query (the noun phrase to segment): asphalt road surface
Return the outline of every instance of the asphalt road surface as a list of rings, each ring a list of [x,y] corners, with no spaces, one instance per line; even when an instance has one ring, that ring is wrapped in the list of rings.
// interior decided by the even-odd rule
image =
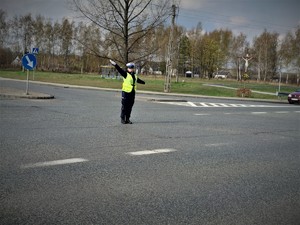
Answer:
[[[30,89],[56,96],[53,100],[1,99],[0,212],[0,224],[171,224],[226,224],[298,225],[300,220],[300,105],[294,105],[226,100],[148,95],[138,93],[132,115],[133,125],[124,125],[120,123],[120,92],[99,91],[31,84]],[[5,85],[19,87],[25,84],[5,81]]]

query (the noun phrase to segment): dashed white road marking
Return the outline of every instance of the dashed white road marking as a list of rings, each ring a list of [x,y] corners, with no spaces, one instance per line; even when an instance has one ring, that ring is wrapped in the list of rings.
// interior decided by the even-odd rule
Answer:
[[[84,162],[88,161],[87,159],[79,158],[71,158],[69,159],[58,160],[52,161],[41,162],[30,164],[23,165],[20,167],[24,169],[29,168],[44,167],[51,166],[60,165],[76,163]]]
[[[277,111],[274,113],[281,114],[285,114],[290,112],[287,111]]]
[[[250,114],[256,115],[263,114],[273,114],[271,113],[279,114],[283,114],[296,113],[300,113],[300,111],[277,111],[273,112],[251,112],[247,113],[237,112],[232,112],[234,113],[228,112],[222,114],[227,115],[240,115],[245,114],[243,115]],[[198,116],[204,116],[211,115],[213,114],[205,113],[196,113],[193,115]]]
[[[235,143],[213,143],[211,144],[205,144],[206,147],[217,147],[229,145],[233,144]]]
[[[156,149],[154,150],[145,150],[132,152],[128,152],[127,154],[135,156],[147,155],[154,154],[166,153],[178,151],[174,149]]]
[[[251,114],[266,114],[268,112],[251,112]]]
[[[242,113],[237,113],[233,112],[235,113],[224,113],[224,115],[240,115]]]

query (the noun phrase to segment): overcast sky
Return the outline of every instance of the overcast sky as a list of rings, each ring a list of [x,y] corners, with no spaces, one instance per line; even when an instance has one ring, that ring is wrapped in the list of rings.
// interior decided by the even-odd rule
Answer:
[[[251,40],[254,36],[258,36],[266,29],[271,32],[277,32],[282,35],[294,30],[300,23],[300,0],[181,0],[178,17],[176,23],[189,29],[196,26],[200,21],[204,30],[209,31],[220,28],[232,30],[236,34],[243,32]],[[47,18],[60,21],[63,17],[74,18],[73,12],[69,9],[65,0],[1,0],[0,4],[0,8],[7,12],[8,17],[16,15],[22,15],[30,13],[34,16],[40,14]]]

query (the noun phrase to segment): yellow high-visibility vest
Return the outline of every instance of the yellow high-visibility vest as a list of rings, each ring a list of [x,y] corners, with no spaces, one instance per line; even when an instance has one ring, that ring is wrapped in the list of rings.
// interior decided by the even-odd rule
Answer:
[[[129,93],[133,90],[133,79],[131,74],[127,73],[127,75],[125,79],[123,76],[123,80],[122,91]],[[135,85],[134,86],[134,90],[138,89],[137,88],[137,77],[138,76],[134,75],[136,79]]]

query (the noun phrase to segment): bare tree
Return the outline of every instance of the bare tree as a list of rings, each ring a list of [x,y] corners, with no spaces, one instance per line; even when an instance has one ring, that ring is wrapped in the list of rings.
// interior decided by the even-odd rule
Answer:
[[[6,38],[8,37],[8,25],[6,19],[6,12],[1,9],[0,10],[0,47],[3,47],[5,42],[6,42]]]
[[[45,53],[47,56],[47,60],[46,67],[48,70],[52,70],[54,69],[56,65],[55,60],[55,55],[59,54],[58,53],[58,49],[57,51],[59,45],[58,43],[59,39],[59,35],[61,30],[61,25],[57,22],[54,23],[54,24],[49,20],[48,20],[45,25],[44,30],[45,30],[44,34],[45,44]]]
[[[191,53],[191,46],[190,39],[185,35],[183,35],[180,39],[179,47],[178,62],[178,72],[182,74],[183,75],[186,73],[184,72],[188,70],[187,67],[188,66],[187,63],[189,62]]]
[[[154,28],[165,22],[170,15],[171,11],[171,1],[165,0],[83,0],[71,0],[75,10],[81,14],[85,18],[94,23],[106,33],[106,45],[111,47],[106,51],[100,51],[100,49],[93,49],[93,52],[98,56],[104,58],[110,58],[112,57],[116,60],[124,64],[129,61],[136,61],[146,57],[152,54],[152,52],[140,52],[140,54],[136,54],[137,48],[143,43],[145,43],[145,38],[152,32]]]
[[[283,65],[287,70],[293,72],[297,74],[296,81],[296,82],[299,87],[300,75],[300,43],[299,45],[300,39],[300,26],[298,26],[294,33],[288,32],[290,33],[287,33],[280,46],[279,53],[279,55],[282,61]],[[285,81],[288,82],[288,79]]]
[[[61,41],[61,51],[64,58],[65,68],[65,70],[69,70],[70,63],[69,58],[71,52],[73,35],[73,30],[74,24],[69,22],[69,20],[67,19],[63,19],[60,35]]]
[[[280,36],[276,33],[271,33],[266,31],[268,30],[266,30],[258,37],[254,38],[254,45],[253,49],[256,54],[255,56],[257,63],[257,67],[259,72],[258,77],[259,80],[260,76],[260,72],[262,72],[264,76],[264,80],[265,82],[268,78],[272,78],[277,75],[276,74],[277,70],[277,54],[278,36]]]
[[[44,34],[45,18],[43,16],[39,15],[37,15],[35,19],[34,21],[33,19],[33,34],[35,45],[34,47],[39,47],[41,50],[43,47],[43,40]]]
[[[298,26],[295,32],[294,45],[294,56],[295,68],[297,72],[297,84],[299,87],[300,79],[300,26]]]
[[[31,45],[33,40],[32,41],[33,35],[33,19],[31,15],[32,14],[28,14],[24,16],[21,16],[19,20],[20,29],[21,28],[23,45],[24,47],[23,46],[24,53],[30,52]]]
[[[217,59],[217,63],[219,68],[221,67],[225,68],[229,66],[228,65],[230,57],[230,50],[233,40],[233,35],[232,31],[228,30],[219,29],[210,33],[210,37],[219,45],[219,51]]]
[[[82,22],[80,22],[75,30],[76,31],[75,38],[79,43],[76,45],[77,49],[76,48],[77,54],[81,55],[80,56],[81,72],[82,74],[85,70],[90,72],[93,66],[92,65],[94,60],[91,60],[97,57],[95,57],[92,53],[91,49],[100,49],[102,41],[100,40],[102,39],[100,31],[98,27],[94,24],[89,25],[85,24]],[[99,62],[99,58],[97,58],[97,61],[97,65]]]
[[[242,33],[241,32],[238,36],[234,36],[233,39],[232,43],[230,56],[231,56],[232,61],[236,67],[237,75],[237,80],[241,80],[241,75],[240,71],[241,63],[241,57],[242,57],[245,50],[245,48],[247,45],[246,36]]]

